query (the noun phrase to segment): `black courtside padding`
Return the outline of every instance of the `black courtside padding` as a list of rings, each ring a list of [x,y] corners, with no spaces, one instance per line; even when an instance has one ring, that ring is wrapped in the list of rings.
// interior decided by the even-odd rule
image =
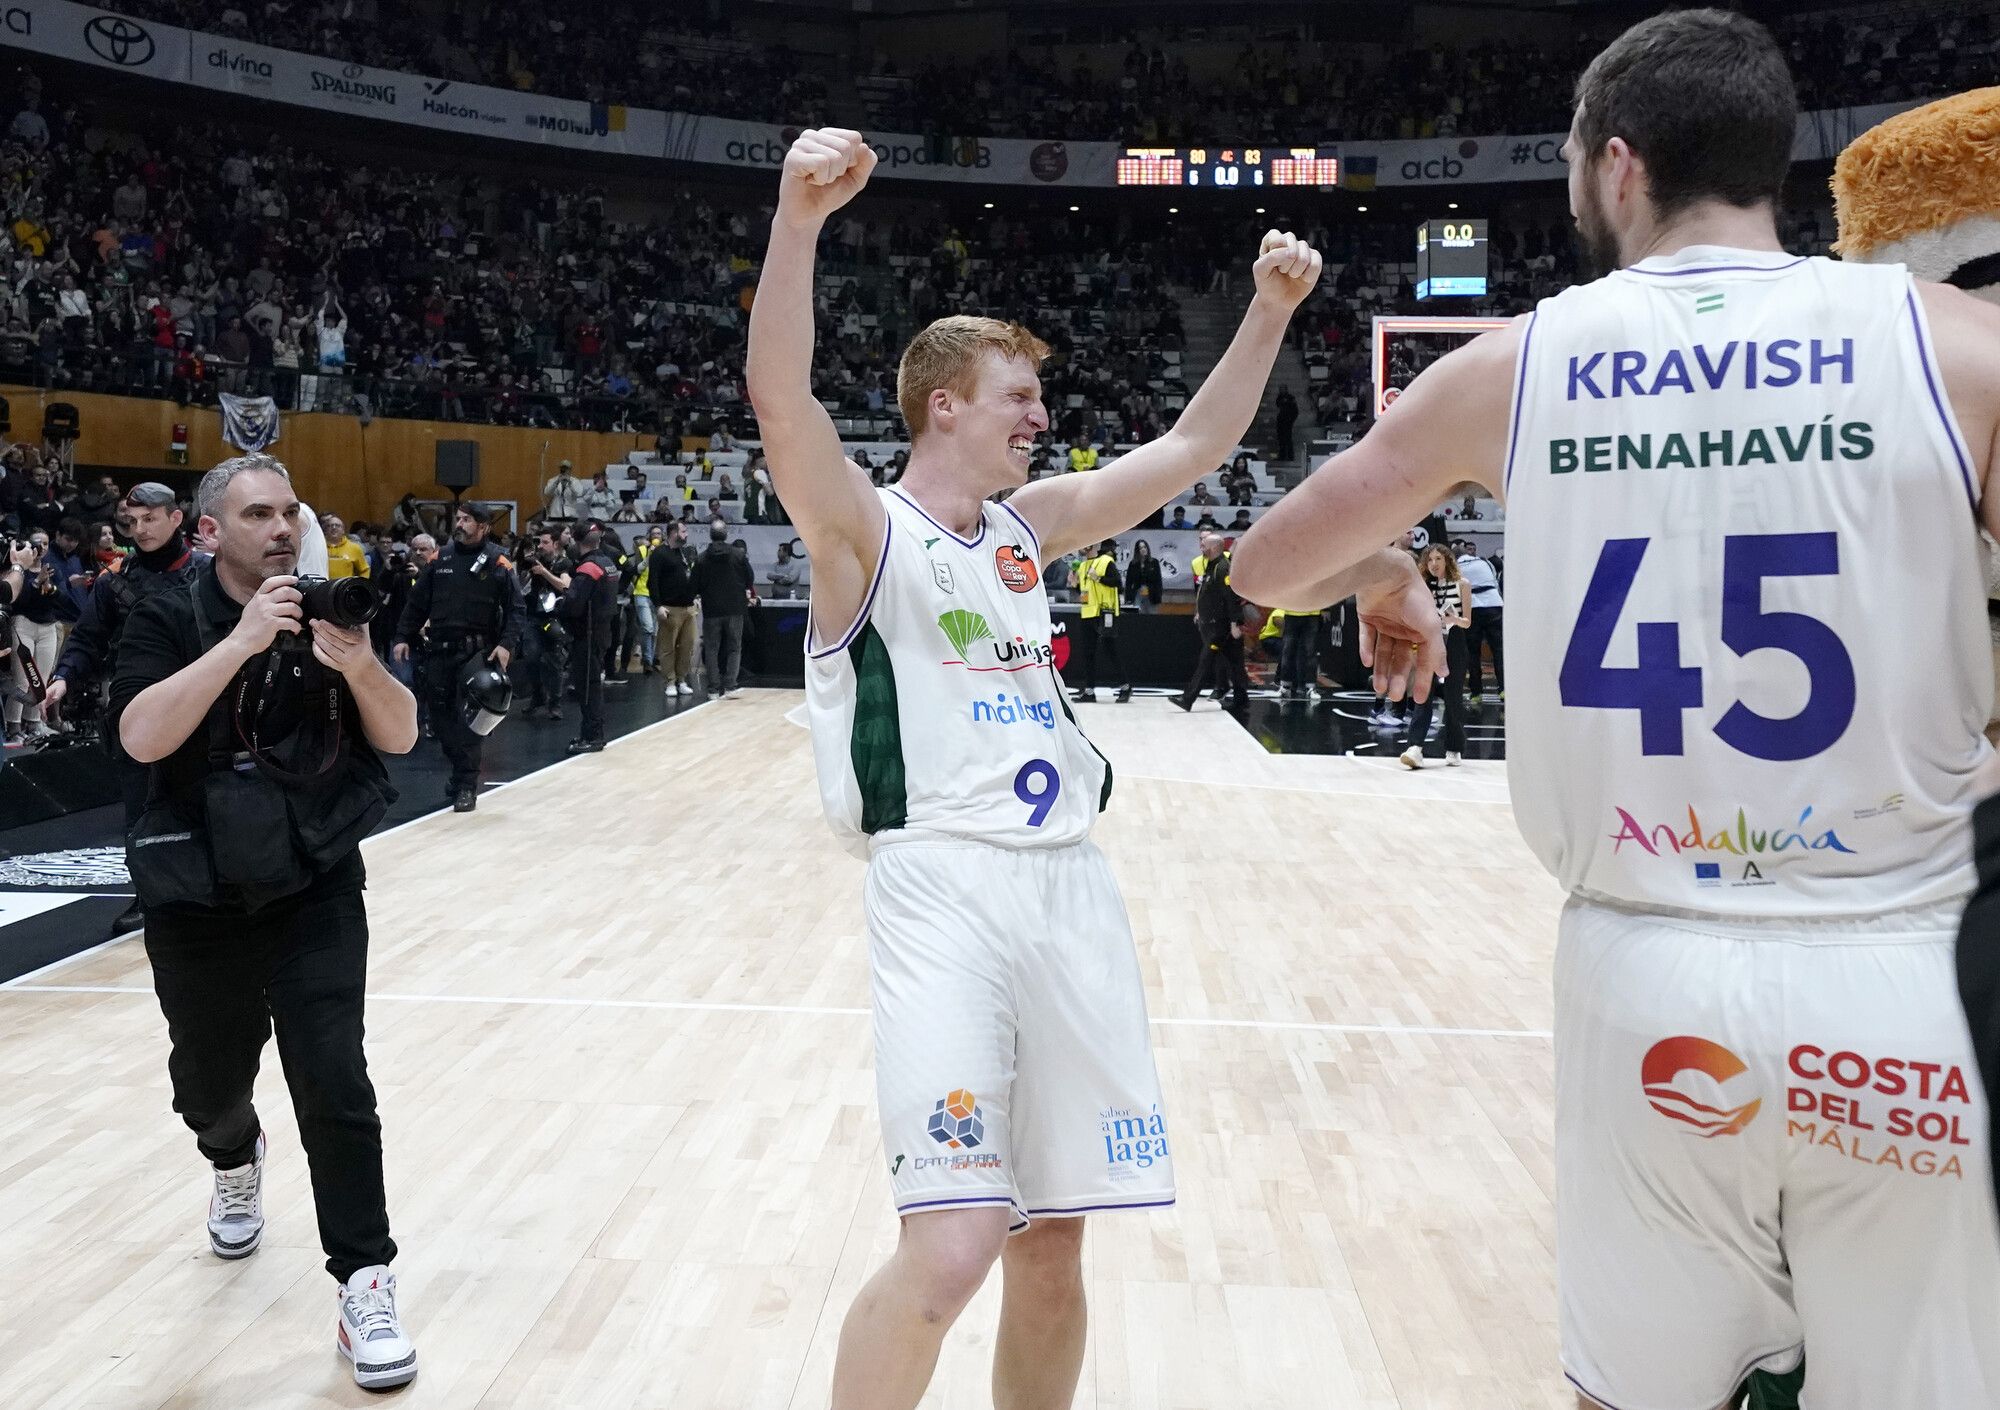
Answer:
[[[0,830],[48,820],[56,817],[121,801],[115,766],[98,746],[85,744],[35,752],[17,751],[0,770]]]

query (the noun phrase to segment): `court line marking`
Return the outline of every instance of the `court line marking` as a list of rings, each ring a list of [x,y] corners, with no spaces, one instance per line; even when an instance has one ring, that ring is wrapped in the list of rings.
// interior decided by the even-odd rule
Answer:
[[[549,996],[434,995],[370,991],[367,999],[382,1002],[534,1007],[613,1008],[664,1011],[782,1014],[848,1017],[870,1017],[872,1009],[853,1007]],[[1393,1036],[1552,1039],[1552,1031],[1389,1024],[1362,1024],[1282,1020],[1156,1017],[1149,1019],[1150,1026],[1373,1034]],[[67,985],[28,984],[7,987],[23,992],[66,994],[102,994],[153,995],[149,986]]]
[[[1277,783],[1232,779],[1225,780],[1201,779],[1139,771],[1139,765],[1121,767],[1121,776],[1205,788],[1237,788],[1330,796],[1388,799],[1400,802],[1471,804],[1512,807],[1510,796],[1499,799],[1413,794],[1399,795],[1382,790],[1341,785],[1334,781],[1325,786],[1302,783]],[[1391,758],[1385,763],[1395,765],[1395,772],[1388,768],[1372,768],[1367,771],[1399,777],[1410,772]],[[1321,756],[1276,756],[1281,757],[1348,757],[1325,755]],[[1463,775],[1469,780],[1477,778],[1478,774]],[[1361,759],[1355,759],[1358,766],[1367,767]],[[1498,763],[1502,761],[1476,761],[1482,763]],[[1440,769],[1443,765],[1428,765]]]

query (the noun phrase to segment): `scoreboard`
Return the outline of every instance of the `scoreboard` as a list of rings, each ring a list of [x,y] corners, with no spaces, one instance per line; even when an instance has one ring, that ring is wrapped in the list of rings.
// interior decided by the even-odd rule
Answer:
[[[1122,187],[1148,186],[1246,188],[1297,186],[1335,186],[1339,184],[1339,161],[1336,147],[1207,147],[1181,148],[1127,148],[1116,163],[1115,183]]]
[[[1485,219],[1431,220],[1419,226],[1417,233],[1417,263],[1416,296],[1419,300],[1441,297],[1484,296],[1488,291],[1488,223]]]

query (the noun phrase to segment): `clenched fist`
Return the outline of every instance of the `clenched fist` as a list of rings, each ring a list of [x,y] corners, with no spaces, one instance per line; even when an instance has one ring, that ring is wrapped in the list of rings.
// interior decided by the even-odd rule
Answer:
[[[860,133],[848,129],[822,128],[805,130],[793,143],[783,164],[777,219],[799,228],[816,227],[855,196],[866,183],[877,162],[877,155]]]
[[[1253,267],[1253,278],[1258,297],[1288,313],[1308,296],[1319,280],[1323,263],[1321,254],[1291,232],[1274,230],[1267,231],[1261,243],[1260,254]]]

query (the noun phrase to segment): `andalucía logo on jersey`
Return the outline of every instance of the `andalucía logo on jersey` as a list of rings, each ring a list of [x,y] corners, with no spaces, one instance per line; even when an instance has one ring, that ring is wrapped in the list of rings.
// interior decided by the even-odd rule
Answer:
[[[1002,584],[1014,593],[1026,593],[1032,591],[1038,583],[1038,574],[1034,559],[1015,544],[1005,544],[998,548],[995,555],[996,569]]]
[[[940,663],[978,672],[1012,672],[1051,664],[1056,654],[1047,642],[1031,642],[1018,634],[1008,640],[997,637],[983,614],[955,608],[940,615],[936,621],[956,656]]]
[[[1683,1035],[1661,1040],[1650,1048],[1641,1062],[1642,1087],[1651,1106],[1661,1115],[1695,1129],[1704,1138],[1738,1134],[1754,1120],[1762,1103],[1759,1097],[1741,1103],[1725,1091],[1725,1086],[1748,1070],[1745,1063],[1727,1048],[1702,1037]]]
[[[1718,827],[1712,818],[1705,824],[1691,804],[1686,807],[1686,826],[1683,830],[1677,821],[1644,825],[1630,810],[1614,805],[1619,829],[1610,835],[1617,855],[1628,842],[1652,856],[1676,856],[1684,852],[1726,853],[1749,856],[1831,850],[1851,854],[1857,851],[1842,841],[1835,830],[1814,820],[1814,809],[1810,804],[1801,810],[1794,824],[1771,827],[1753,827],[1742,807]]]

